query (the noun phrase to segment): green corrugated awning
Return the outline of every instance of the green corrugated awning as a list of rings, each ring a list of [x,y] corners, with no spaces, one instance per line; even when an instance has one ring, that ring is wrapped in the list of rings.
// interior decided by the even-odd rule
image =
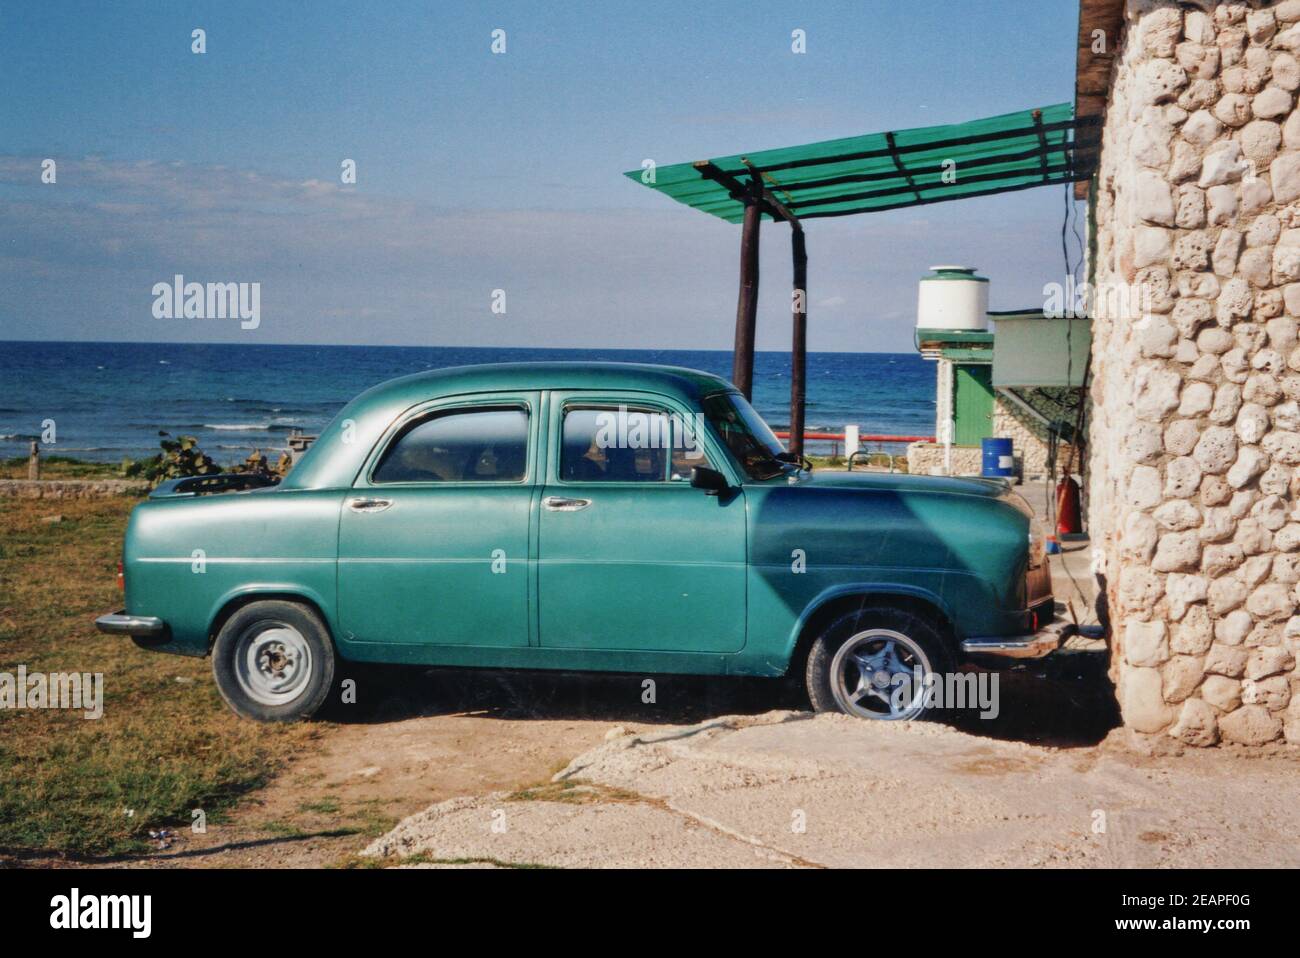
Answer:
[[[765,215],[783,218],[786,210],[799,220],[884,210],[1087,179],[1095,164],[1096,146],[1075,148],[1073,104],[1065,103],[962,123],[864,135],[791,147],[656,167],[652,187],[677,201],[734,223],[743,220],[746,191],[753,175],[759,175],[770,197],[780,206],[764,203]],[[624,174],[640,183],[646,171],[638,169]]]

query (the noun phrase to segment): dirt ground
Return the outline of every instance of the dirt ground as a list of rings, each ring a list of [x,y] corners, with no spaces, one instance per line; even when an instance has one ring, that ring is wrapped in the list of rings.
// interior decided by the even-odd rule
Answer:
[[[359,675],[357,705],[332,709],[314,742],[266,787],[247,797],[224,822],[209,821],[203,835],[182,828],[161,838],[157,852],[95,863],[114,867],[315,867],[358,864],[357,854],[403,819],[448,799],[514,792],[544,785],[573,759],[605,743],[607,735],[657,734],[727,715],[754,715],[802,707],[799,694],[781,682],[654,675],[654,702],[645,701],[644,677],[406,669],[372,669]],[[1056,668],[1053,674],[1004,675],[1002,714],[993,722],[972,718],[956,725],[996,739],[1045,743],[1073,750],[1094,747],[1115,724],[1114,710],[1097,662],[1083,657],[1080,664]],[[88,864],[62,860],[32,861],[27,866]]]
[[[753,714],[792,704],[788,691],[773,682],[656,676],[656,702],[642,702],[644,677],[375,668],[360,673],[356,706],[336,706],[321,724],[318,739],[266,787],[252,794],[223,822],[209,821],[203,835],[182,828],[161,838],[157,852],[93,863],[109,867],[172,867],[271,868],[324,867],[355,864],[355,854],[403,818],[443,799],[524,788],[545,782],[578,755],[603,742],[611,728],[645,730],[689,724],[721,713]],[[86,861],[25,860],[26,867],[86,865]]]
[[[357,705],[332,709],[314,742],[266,787],[247,797],[224,822],[209,821],[203,835],[182,828],[161,838],[157,852],[95,863],[115,867],[316,867],[358,864],[357,854],[403,819],[448,799],[506,793],[542,786],[578,756],[606,743],[607,736],[671,731],[726,715],[758,716],[772,711],[802,707],[797,691],[774,681],[654,676],[654,702],[643,701],[645,676],[606,676],[392,668],[360,673]],[[1004,676],[1002,714],[993,722],[973,718],[956,724],[993,739],[1044,743],[1073,750],[1094,747],[1115,724],[1114,710],[1097,662],[1082,657],[1080,664],[1056,668],[1055,673]],[[26,866],[87,865],[65,860],[28,860]]]
[[[283,868],[362,865],[792,867],[875,865],[1017,866],[1242,865],[1300,864],[1300,852],[1286,831],[1300,809],[1300,754],[1284,748],[1263,751],[1134,749],[1118,725],[1101,655],[1082,653],[1052,658],[1050,667],[1001,674],[1001,713],[991,721],[974,716],[905,727],[797,712],[799,696],[780,683],[655,675],[655,702],[643,702],[645,677],[385,669],[361,674],[358,704],[328,716],[315,743],[269,785],[246,799],[225,822],[210,822],[206,834],[169,834],[157,852],[98,864],[146,868],[203,867]],[[808,817],[805,832],[790,831],[793,814]],[[1098,810],[1108,818],[1107,831],[1093,831]]]

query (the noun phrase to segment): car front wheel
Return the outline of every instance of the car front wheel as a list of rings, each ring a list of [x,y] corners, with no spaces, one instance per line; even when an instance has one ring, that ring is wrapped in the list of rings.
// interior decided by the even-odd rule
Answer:
[[[334,648],[327,629],[315,612],[306,606],[279,600],[264,600],[251,603],[237,610],[223,626],[213,646],[213,673],[222,698],[240,716],[260,721],[293,721],[310,718],[322,707],[333,685],[335,666]]]
[[[927,687],[951,670],[951,657],[940,628],[923,614],[889,606],[868,606],[835,619],[814,640],[808,657],[805,679],[810,703],[817,712],[837,711],[865,719],[886,720],[916,720],[930,717],[934,707],[927,705]]]

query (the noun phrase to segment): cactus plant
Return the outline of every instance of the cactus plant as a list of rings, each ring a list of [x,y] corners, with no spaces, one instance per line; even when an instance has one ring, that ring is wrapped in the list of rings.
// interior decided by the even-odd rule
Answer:
[[[152,489],[168,480],[193,476],[214,475],[223,472],[222,468],[198,448],[197,439],[192,436],[181,436],[173,440],[168,433],[160,432],[163,437],[160,444],[163,452],[153,457],[134,461],[124,459],[121,471],[125,477],[147,479]]]

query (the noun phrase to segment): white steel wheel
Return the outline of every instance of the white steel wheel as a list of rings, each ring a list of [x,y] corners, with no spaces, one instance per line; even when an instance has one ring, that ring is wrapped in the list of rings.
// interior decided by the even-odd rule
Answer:
[[[285,623],[257,623],[244,631],[238,638],[235,656],[237,680],[245,693],[256,702],[270,706],[289,704],[304,693],[310,678],[312,663],[311,648],[300,631]]]
[[[281,600],[256,600],[234,611],[221,628],[212,649],[214,679],[224,700],[238,715],[260,721],[295,721],[311,717],[325,704],[335,680],[335,652],[329,631],[315,610],[303,603]]]

